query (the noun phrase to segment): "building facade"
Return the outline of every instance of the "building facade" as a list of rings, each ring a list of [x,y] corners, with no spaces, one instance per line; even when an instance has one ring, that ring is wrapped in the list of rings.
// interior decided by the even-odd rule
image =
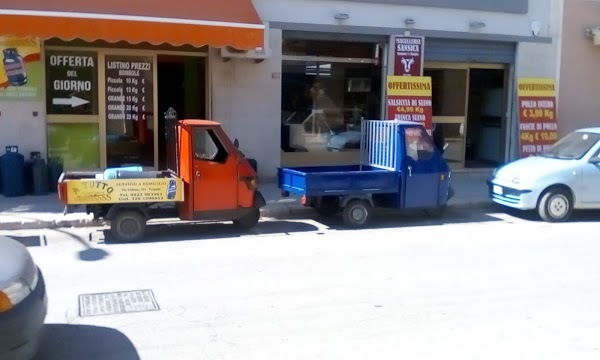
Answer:
[[[147,1],[155,11],[140,12],[134,4],[126,8],[114,1],[100,9],[81,6],[77,25],[25,27],[25,21],[55,18],[76,10],[66,7],[48,9],[44,1],[29,0],[0,5],[0,34],[38,37],[40,44],[39,92],[28,97],[0,96],[0,145],[20,145],[21,152],[38,151],[64,160],[66,168],[98,168],[138,162],[147,167],[161,167],[164,161],[164,111],[173,107],[180,118],[209,118],[221,122],[230,136],[239,140],[245,155],[257,159],[261,178],[274,178],[278,166],[344,164],[357,162],[361,120],[385,118],[386,76],[393,74],[394,35],[424,35],[424,75],[432,77],[433,122],[442,129],[449,147],[445,155],[454,169],[489,168],[518,156],[518,119],[515,90],[518,77],[546,77],[560,80],[562,0],[458,0],[253,0],[227,0],[218,6],[209,1],[182,1],[179,13]],[[108,32],[106,20],[118,24],[134,14],[136,23],[147,22],[161,25],[145,29],[124,26]],[[5,55],[9,62],[18,58],[9,51]],[[6,50],[15,46],[3,44]]]
[[[597,70],[597,66],[600,61],[600,22],[598,15],[600,11],[600,1],[569,0],[564,3],[564,15],[560,70],[559,102],[559,130],[562,135],[578,128],[592,126],[600,126],[598,94],[600,94],[600,74]]]

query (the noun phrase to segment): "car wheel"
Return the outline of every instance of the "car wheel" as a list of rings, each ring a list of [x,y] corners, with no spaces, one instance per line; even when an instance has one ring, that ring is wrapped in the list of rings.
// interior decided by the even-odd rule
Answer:
[[[367,224],[370,218],[372,210],[370,203],[364,200],[352,200],[344,207],[343,214],[343,219],[345,224],[350,227],[356,228],[361,227]]]
[[[538,213],[543,220],[547,222],[557,222],[566,221],[570,216],[572,212],[572,205],[571,194],[567,191],[563,189],[551,189],[543,194],[538,206]]]
[[[119,212],[110,220],[111,226],[111,234],[119,241],[135,241],[140,239],[144,235],[146,227],[146,219],[139,211],[124,210]]]
[[[259,221],[260,217],[260,209],[258,208],[253,208],[251,211],[242,217],[237,219],[233,220],[233,224],[239,229],[241,229],[245,230],[250,229],[256,225]]]

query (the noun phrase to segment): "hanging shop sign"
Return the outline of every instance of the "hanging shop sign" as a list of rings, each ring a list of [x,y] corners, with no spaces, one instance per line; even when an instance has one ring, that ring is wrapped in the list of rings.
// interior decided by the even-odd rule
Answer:
[[[394,36],[394,75],[403,76],[423,76],[424,51],[424,46],[425,38],[421,36]]]
[[[105,64],[106,114],[108,121],[133,121],[146,122],[153,113],[153,57],[149,56],[120,56],[106,56]]]
[[[426,129],[431,136],[432,130],[432,94],[431,77],[413,76],[387,76],[387,118],[390,120],[401,120],[421,123]]]
[[[2,59],[0,65],[0,99],[5,100],[41,100],[42,96],[41,91],[42,77],[41,54],[40,39],[33,37],[22,37],[0,36],[0,50],[2,53]]]
[[[49,50],[45,52],[46,74],[46,86],[47,90],[46,101],[47,113],[59,115],[67,114],[80,115],[98,115],[98,61],[96,52],[76,51],[61,51]]]
[[[554,79],[548,78],[518,78],[518,100],[520,143],[520,151],[521,157],[525,157],[537,154],[544,151],[558,140],[558,135],[556,117],[556,95]]]

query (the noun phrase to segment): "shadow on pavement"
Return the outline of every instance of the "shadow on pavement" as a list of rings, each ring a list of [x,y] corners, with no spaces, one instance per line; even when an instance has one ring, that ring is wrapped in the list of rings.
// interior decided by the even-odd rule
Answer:
[[[472,209],[462,208],[449,208],[440,216],[430,215],[423,211],[403,212],[385,209],[375,209],[371,217],[369,225],[361,229],[378,229],[401,228],[423,226],[438,226],[448,224],[461,224],[478,223],[499,222],[503,220],[489,214],[497,211],[497,207],[491,206],[481,207]],[[310,213],[303,218],[308,217],[322,223],[331,229],[340,230],[352,230],[343,223],[341,212],[333,216],[328,217],[320,216],[315,211],[311,217]]]
[[[589,222],[595,222],[600,221],[600,211],[596,210],[574,210],[570,218],[566,223]],[[543,222],[543,221],[535,210],[528,211],[524,211],[510,208],[503,208],[502,211],[516,218],[523,220],[535,222]]]
[[[62,229],[55,229],[55,231],[59,232],[75,240],[81,244],[85,248],[77,253],[81,261],[99,261],[104,259],[109,256],[109,253],[102,249],[91,247],[86,239],[84,239],[80,236],[64,230]]]
[[[45,324],[43,331],[43,335],[38,353],[34,360],[79,360],[84,359],[88,360],[103,359],[136,360],[140,359],[136,349],[132,342],[121,332],[111,328],[85,325],[51,324]]]
[[[161,242],[195,240],[208,240],[257,235],[282,234],[316,231],[320,229],[311,224],[295,221],[263,221],[249,231],[241,231],[237,229],[230,223],[185,223],[163,224],[148,224],[143,241],[136,241],[136,243],[145,242]],[[118,244],[123,243],[116,240],[112,237],[109,230],[102,230],[105,244]]]

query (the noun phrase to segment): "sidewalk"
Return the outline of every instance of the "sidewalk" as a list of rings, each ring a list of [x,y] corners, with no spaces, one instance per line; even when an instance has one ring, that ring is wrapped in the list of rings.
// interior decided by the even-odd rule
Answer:
[[[12,198],[0,197],[0,230],[36,229],[47,228],[95,226],[103,225],[103,222],[93,221],[92,216],[82,212],[63,215],[64,206],[58,201],[57,194],[53,193],[45,196],[29,196]],[[455,195],[448,203],[448,207],[479,207],[491,205],[485,180],[490,176],[490,171],[452,172],[451,183],[455,191]],[[302,206],[296,197],[282,198],[276,184],[271,182],[260,185],[260,190],[268,204],[260,210],[262,217],[277,218],[282,218],[304,214],[308,216],[315,214],[313,209]]]

